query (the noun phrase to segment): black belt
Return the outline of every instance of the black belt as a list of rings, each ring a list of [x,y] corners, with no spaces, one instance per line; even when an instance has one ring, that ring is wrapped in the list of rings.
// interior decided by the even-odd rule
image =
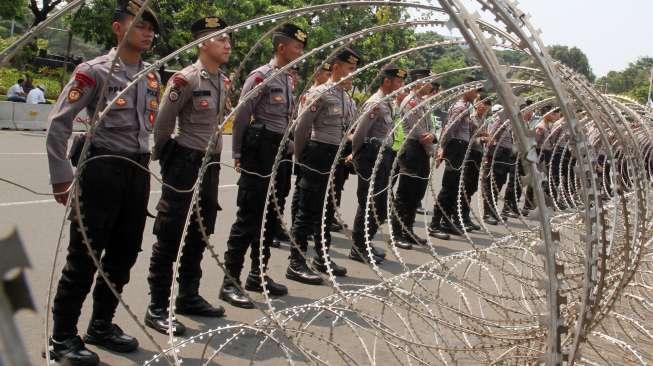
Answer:
[[[90,150],[90,156],[113,155],[118,156],[132,160],[142,165],[147,166],[150,160],[150,153],[139,153],[127,152],[113,151],[109,149],[104,148],[91,145]]]
[[[175,145],[175,150],[182,155],[186,157],[193,162],[201,162],[204,157],[207,153],[204,151],[195,149],[182,146],[178,142]],[[219,161],[220,154],[214,153],[209,155],[211,161]]]
[[[274,145],[279,145],[282,139],[284,134],[271,131],[266,128],[265,123],[257,122],[255,122],[251,124],[249,128],[258,129],[259,129],[261,134],[260,136],[271,141]]]

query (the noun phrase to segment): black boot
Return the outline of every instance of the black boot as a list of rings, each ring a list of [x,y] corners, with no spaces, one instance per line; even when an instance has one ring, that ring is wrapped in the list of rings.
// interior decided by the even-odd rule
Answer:
[[[210,317],[221,317],[225,315],[225,310],[221,305],[213,306],[201,296],[196,293],[194,294],[180,294],[176,299],[175,305],[176,307],[176,313],[183,315]]]
[[[145,325],[155,330],[160,333],[164,334],[168,334],[169,326],[169,314],[166,307],[158,307],[150,304],[146,313],[145,318]],[[172,320],[172,330],[174,336],[179,336],[183,335],[186,331],[186,327],[180,322],[174,318]]]
[[[242,308],[249,309],[254,308],[254,304],[231,280],[225,277],[222,287],[220,291],[219,298],[229,303],[234,306]]]
[[[483,220],[486,224],[491,225],[498,225],[499,222],[498,219],[491,214],[486,214],[483,216]]]
[[[429,226],[428,228],[428,232],[429,236],[439,239],[444,240],[449,240],[450,238],[449,234],[446,233],[442,231],[441,226],[442,225],[440,225],[434,226]]]
[[[95,366],[99,365],[99,358],[97,354],[87,349],[79,336],[75,336],[59,341],[55,340],[51,337],[49,340],[50,349],[49,354],[50,359],[58,362],[63,365],[76,366]],[[43,357],[45,357],[45,353],[43,353]]]
[[[84,342],[87,344],[91,344],[114,352],[123,353],[129,353],[138,349],[139,344],[137,339],[124,333],[120,327],[108,321],[102,320],[92,320],[88,326],[87,333],[84,337]]]
[[[288,290],[286,286],[282,284],[277,283],[268,276],[265,276],[266,287],[268,291],[270,296],[284,296],[288,294]],[[257,292],[261,293],[264,289],[261,282],[261,278],[258,272],[250,272],[246,280],[245,289],[249,291]]]
[[[286,274],[286,278],[295,281],[306,284],[316,285],[320,285],[323,281],[321,277],[314,272],[308,267],[304,258],[299,253],[297,249],[293,248],[291,252],[290,262]]]
[[[340,223],[334,220],[328,226],[328,230],[332,232],[341,232],[344,228],[344,226]]]
[[[350,252],[348,257],[353,260],[359,262],[366,263],[371,262],[366,248],[358,246],[353,246]],[[372,261],[377,264],[381,264],[385,259],[376,255],[375,255],[373,250],[372,255]]]
[[[346,268],[337,264],[332,260],[330,259],[329,265],[330,265],[332,272],[334,276],[342,277],[346,276],[347,272]],[[320,257],[314,258],[312,263],[313,267],[317,269],[318,271],[327,274],[327,267],[324,260]]]

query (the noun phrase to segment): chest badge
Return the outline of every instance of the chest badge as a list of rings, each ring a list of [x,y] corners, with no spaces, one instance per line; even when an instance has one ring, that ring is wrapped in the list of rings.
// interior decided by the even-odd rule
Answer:
[[[119,97],[115,103],[117,106],[122,107],[126,105],[127,104],[127,100],[121,97],[120,99]]]
[[[283,97],[278,95],[276,96],[274,96],[273,99],[275,102],[281,102],[283,101]]]
[[[158,104],[157,100],[153,99],[149,102],[149,105],[150,109],[154,109],[154,110],[158,109]]]
[[[152,89],[157,89],[159,88],[159,84],[157,79],[155,75],[152,73],[148,73],[147,77],[148,79],[148,87]]]
[[[154,124],[155,118],[155,112],[151,111],[149,114],[149,122],[152,126]]]
[[[202,108],[208,108],[209,106],[209,101],[205,99],[204,99],[199,102],[199,106]]]

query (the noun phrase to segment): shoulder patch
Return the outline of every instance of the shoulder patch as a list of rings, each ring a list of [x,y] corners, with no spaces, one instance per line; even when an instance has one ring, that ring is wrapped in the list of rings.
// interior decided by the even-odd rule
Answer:
[[[84,94],[83,90],[77,87],[73,87],[75,88],[71,88],[69,92],[67,97],[68,103],[74,103],[78,101],[83,95]]]
[[[412,108],[416,107],[418,103],[417,102],[415,99],[411,99],[409,102],[409,106]]]
[[[91,87],[95,87],[96,83],[95,79],[94,79],[85,73],[81,72],[82,71],[77,71],[75,74],[75,81],[77,82],[77,86],[80,88]]]
[[[184,87],[188,85],[188,80],[187,82],[186,78],[181,75],[175,75],[172,80],[173,86],[179,88],[180,88]]]

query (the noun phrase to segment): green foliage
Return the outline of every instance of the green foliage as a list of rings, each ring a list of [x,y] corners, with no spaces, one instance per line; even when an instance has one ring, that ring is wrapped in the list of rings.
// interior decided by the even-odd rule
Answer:
[[[596,84],[603,90],[606,85],[608,93],[620,94],[624,94],[636,99],[642,103],[646,103],[648,94],[650,73],[653,66],[653,58],[649,57],[643,57],[632,63],[630,63],[626,69],[622,71],[611,71],[605,76],[599,79]]]
[[[0,68],[0,96],[5,96],[9,87],[15,84],[18,79],[30,76],[33,78],[33,85],[35,86],[40,84],[45,86],[46,90],[45,95],[47,99],[56,100],[61,92],[61,87],[62,73],[64,74],[62,79],[66,81],[69,79],[70,75],[61,68],[56,69],[42,68],[37,72],[25,72],[15,68]]]
[[[9,0],[0,2],[0,18],[5,19],[23,19],[25,16],[25,11],[27,8],[27,0]]]
[[[587,57],[579,48],[558,45],[549,46],[549,52],[552,57],[579,73],[585,76],[591,82],[595,81],[595,76],[589,64]]]

